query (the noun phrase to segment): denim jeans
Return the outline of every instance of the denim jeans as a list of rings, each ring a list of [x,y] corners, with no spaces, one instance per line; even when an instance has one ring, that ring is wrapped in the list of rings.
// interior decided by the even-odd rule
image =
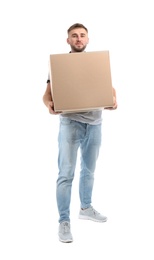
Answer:
[[[94,173],[101,143],[101,124],[97,125],[92,125],[75,121],[65,117],[60,117],[60,124],[58,140],[59,147],[58,162],[59,172],[57,182],[57,187],[56,191],[57,203],[59,214],[59,223],[63,221],[70,221],[70,206],[71,196],[72,182],[74,178],[74,174],[76,165],[77,155],[78,148],[80,147],[81,151],[81,166],[79,186],[79,190],[80,202],[81,208],[85,208],[90,207],[91,203],[92,194],[94,179]]]

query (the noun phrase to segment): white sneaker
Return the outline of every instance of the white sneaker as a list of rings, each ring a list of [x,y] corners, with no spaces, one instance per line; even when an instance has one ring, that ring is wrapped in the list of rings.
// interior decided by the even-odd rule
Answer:
[[[91,206],[92,207],[90,207],[86,209],[81,209],[79,213],[79,219],[92,220],[92,221],[101,222],[105,222],[107,221],[107,217],[102,215],[98,212]]]
[[[73,238],[70,230],[70,223],[67,221],[65,221],[59,224],[59,231],[58,236],[59,234],[59,239],[61,242],[68,243],[73,242]]]

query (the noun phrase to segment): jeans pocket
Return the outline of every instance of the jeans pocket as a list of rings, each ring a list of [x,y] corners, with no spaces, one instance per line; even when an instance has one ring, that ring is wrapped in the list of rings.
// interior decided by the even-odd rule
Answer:
[[[70,125],[72,120],[70,118],[66,117],[61,117],[60,120],[61,125]]]

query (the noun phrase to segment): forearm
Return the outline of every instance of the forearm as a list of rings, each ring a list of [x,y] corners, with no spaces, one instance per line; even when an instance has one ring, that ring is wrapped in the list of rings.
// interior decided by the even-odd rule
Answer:
[[[113,109],[117,109],[117,102],[116,91],[114,87],[113,89],[113,96],[114,104]]]
[[[43,100],[44,104],[48,107],[49,102],[52,101],[52,98],[50,94],[49,93],[45,93],[43,96]]]
[[[104,109],[110,110],[117,109],[117,103],[116,92],[115,88],[112,88],[113,94],[113,103],[114,101],[113,107],[108,107]]]
[[[113,97],[116,98],[116,92],[115,88],[111,88],[113,89]]]
[[[51,102],[52,101],[51,88],[49,83],[48,82],[46,89],[46,90],[43,96],[43,100],[44,104],[48,107],[49,102]]]

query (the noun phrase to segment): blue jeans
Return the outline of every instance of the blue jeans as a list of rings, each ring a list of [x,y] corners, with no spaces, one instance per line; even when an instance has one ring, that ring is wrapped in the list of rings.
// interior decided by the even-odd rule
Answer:
[[[58,139],[59,147],[58,163],[59,171],[57,182],[57,189],[56,191],[57,203],[59,214],[59,223],[63,221],[70,221],[70,206],[71,196],[72,182],[74,178],[74,174],[76,165],[77,155],[78,148],[80,147],[81,151],[81,166],[79,186],[79,191],[81,208],[85,208],[90,207],[91,203],[92,194],[94,179],[94,173],[101,143],[101,124],[97,125],[92,125],[75,121],[65,117],[60,119],[60,126]]]

